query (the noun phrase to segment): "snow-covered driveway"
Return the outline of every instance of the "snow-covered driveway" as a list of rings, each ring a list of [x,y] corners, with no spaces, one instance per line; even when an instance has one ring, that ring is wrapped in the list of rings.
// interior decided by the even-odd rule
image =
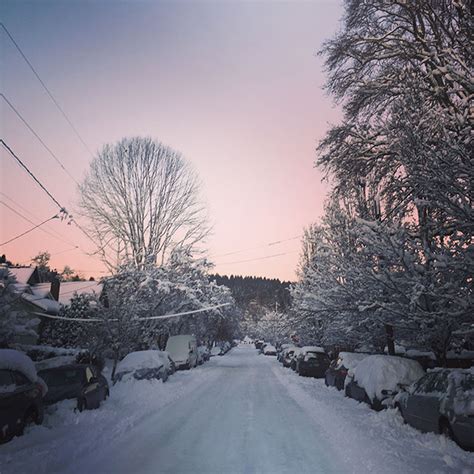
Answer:
[[[47,419],[45,426],[32,428],[26,435],[0,447],[0,473],[98,473],[254,473],[414,473],[473,472],[474,454],[464,452],[452,443],[436,435],[423,435],[404,425],[395,410],[377,413],[335,391],[324,386],[322,381],[302,378],[279,365],[273,357],[259,356],[252,347],[237,347],[225,356],[214,358],[201,368],[173,375],[165,385],[160,382],[139,382],[114,386],[109,400],[98,410],[75,415],[66,403]]]

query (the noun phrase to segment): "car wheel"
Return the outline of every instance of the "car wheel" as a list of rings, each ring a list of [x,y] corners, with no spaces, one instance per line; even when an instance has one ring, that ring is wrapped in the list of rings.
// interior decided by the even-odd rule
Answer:
[[[456,438],[448,420],[444,419],[443,418],[440,422],[439,433],[456,442],[457,442]]]
[[[38,414],[35,408],[33,407],[32,407],[27,410],[19,427],[18,432],[19,435],[23,435],[24,431],[26,427],[32,424],[37,424],[38,418]]]
[[[403,412],[401,407],[399,403],[396,403],[395,406],[396,410],[397,408],[402,418],[404,424],[408,424],[407,423],[403,414]]]
[[[87,403],[85,399],[83,398],[79,398],[77,402],[77,409],[81,412],[86,409],[87,409]]]

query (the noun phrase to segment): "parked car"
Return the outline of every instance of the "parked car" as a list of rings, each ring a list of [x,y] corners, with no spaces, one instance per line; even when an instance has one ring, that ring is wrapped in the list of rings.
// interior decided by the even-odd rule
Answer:
[[[323,348],[316,346],[305,346],[299,349],[297,356],[295,359],[295,370],[299,375],[317,377],[319,378],[324,377],[326,371],[330,364],[330,360]]]
[[[175,364],[177,370],[184,369],[190,369],[196,367],[198,363],[197,344],[196,337],[192,335],[177,335],[169,337],[166,347],[166,351],[168,352]]]
[[[77,408],[80,410],[98,408],[101,402],[107,398],[109,394],[109,389],[107,381],[100,373],[95,366],[88,364],[72,364],[63,366],[41,370],[37,373],[46,383],[48,387],[48,392],[44,399],[45,404],[52,404],[65,399],[77,399]]]
[[[429,372],[406,390],[398,394],[395,398],[395,405],[400,411],[403,418],[407,423],[424,432],[430,432],[441,433],[452,439],[464,449],[474,450],[474,369],[442,369]]]
[[[283,366],[288,368],[291,366],[291,362],[293,359],[294,352],[298,348],[293,346],[284,350],[281,359]]]
[[[258,350],[260,350],[265,342],[266,341],[260,340],[256,340],[255,343],[255,348]]]
[[[198,356],[198,365],[202,365],[204,362],[209,360],[210,358],[210,352],[208,347],[204,345],[200,345],[202,346],[198,346],[197,350]]]
[[[340,352],[337,359],[334,359],[327,370],[325,376],[325,384],[328,386],[333,386],[342,391],[344,388],[345,381],[348,371],[355,369],[356,365],[369,354],[346,352]]]
[[[277,352],[275,347],[269,344],[265,346],[265,347],[263,350],[263,354],[267,356],[276,356]]]
[[[277,360],[280,362],[282,362],[283,355],[285,350],[293,346],[292,344],[288,344],[284,343],[286,344],[282,344],[278,347],[277,348]]]
[[[301,350],[300,346],[299,348],[298,346],[293,352],[290,363],[289,367],[293,370],[296,371],[296,362]]]
[[[129,353],[123,360],[118,363],[114,379],[114,383],[128,380],[132,378],[136,380],[161,380],[166,383],[168,376],[175,372],[175,367],[174,363],[167,352],[156,350],[146,350]]]
[[[43,397],[47,391],[47,387],[38,376],[33,361],[24,353],[10,349],[0,349],[0,442],[5,442],[16,436],[23,434],[24,428],[31,423],[41,424],[43,420]]]
[[[348,372],[346,379],[345,394],[349,397],[369,404],[374,410],[381,410],[392,402],[394,397],[402,388],[408,386],[422,377],[424,372],[420,364],[416,361],[398,356],[378,355],[369,355],[359,362],[354,369]]]

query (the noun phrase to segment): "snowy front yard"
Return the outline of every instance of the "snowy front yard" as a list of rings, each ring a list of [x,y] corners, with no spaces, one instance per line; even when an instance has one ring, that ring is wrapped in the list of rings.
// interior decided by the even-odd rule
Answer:
[[[132,381],[112,386],[110,398],[97,410],[74,413],[74,402],[62,402],[46,414],[44,425],[30,428],[25,435],[0,447],[0,473],[78,473],[157,472],[184,473],[188,472],[331,473],[472,473],[474,464],[474,453],[464,452],[452,442],[434,434],[423,434],[404,424],[398,412],[390,410],[377,413],[325,385],[323,380],[304,378],[280,366],[274,357],[259,355],[251,347],[239,347],[222,357],[215,357],[199,368],[176,373],[164,384],[160,381]]]

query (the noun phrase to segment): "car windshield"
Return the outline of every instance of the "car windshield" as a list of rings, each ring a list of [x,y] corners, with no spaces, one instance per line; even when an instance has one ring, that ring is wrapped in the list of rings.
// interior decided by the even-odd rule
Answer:
[[[39,374],[43,379],[49,387],[79,383],[82,383],[84,380],[84,370],[79,368],[70,368],[72,369],[53,370],[49,370],[40,372]]]

